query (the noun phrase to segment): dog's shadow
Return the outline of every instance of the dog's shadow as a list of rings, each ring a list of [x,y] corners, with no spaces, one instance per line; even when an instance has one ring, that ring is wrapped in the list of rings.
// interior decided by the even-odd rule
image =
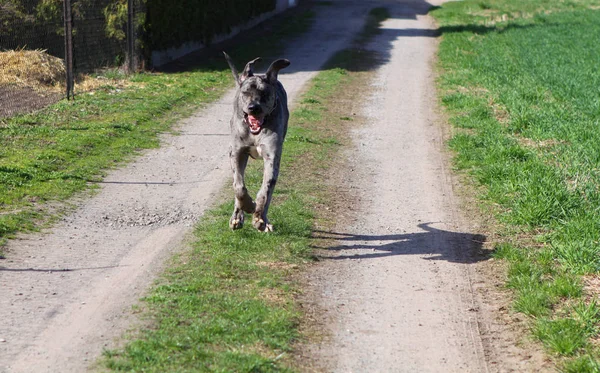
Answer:
[[[315,239],[332,240],[337,244],[319,248],[324,250],[319,258],[323,260],[364,259],[369,259],[400,255],[422,255],[424,260],[442,260],[459,263],[474,263],[489,259],[489,254],[483,250],[483,245],[486,239],[484,235],[443,230],[432,227],[432,223],[422,223],[417,226],[423,231],[414,233],[377,235],[356,234],[326,231],[315,231]]]

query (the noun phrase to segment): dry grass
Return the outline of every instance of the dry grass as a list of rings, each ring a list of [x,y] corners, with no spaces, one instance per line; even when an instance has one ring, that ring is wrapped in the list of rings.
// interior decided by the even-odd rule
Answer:
[[[62,59],[50,55],[43,50],[12,50],[0,52],[0,85],[16,85],[22,87],[28,87],[38,91],[59,91],[64,88],[65,74],[65,68]]]
[[[39,93],[46,93],[51,92],[55,93],[64,91],[65,87],[65,77],[66,73],[63,59],[49,55],[45,50],[11,50],[11,51],[0,51],[0,86],[5,85],[12,85],[23,88],[25,87],[30,88]],[[89,92],[103,86],[110,85],[117,88],[124,88],[130,85],[122,73],[122,77],[108,78],[99,74],[93,74],[94,76],[86,74],[78,74],[75,78],[75,87],[77,92]]]
[[[141,83],[134,83],[126,79],[124,74],[122,78],[108,78],[104,76],[100,75],[93,76],[85,74],[81,74],[76,77],[75,82],[75,93],[77,94],[85,92],[92,92],[97,89],[103,87],[110,86],[115,89],[123,89],[132,86],[143,88],[145,84]]]

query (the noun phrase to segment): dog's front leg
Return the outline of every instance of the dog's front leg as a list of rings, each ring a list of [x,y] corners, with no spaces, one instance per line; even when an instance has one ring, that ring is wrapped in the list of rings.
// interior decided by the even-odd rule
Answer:
[[[233,146],[230,150],[230,159],[233,175],[233,186],[235,194],[235,201],[234,210],[228,226],[232,229],[239,229],[243,227],[244,221],[244,211],[248,213],[253,213],[255,210],[255,204],[254,202],[248,193],[244,180],[244,174],[248,160],[248,153],[239,148],[234,150]]]
[[[264,171],[262,184],[256,198],[256,209],[253,216],[253,226],[260,231],[267,232],[272,232],[273,228],[267,217],[268,210],[277,180],[279,171],[281,153],[277,151],[273,152],[267,150],[265,146],[262,145],[262,154],[264,161]]]

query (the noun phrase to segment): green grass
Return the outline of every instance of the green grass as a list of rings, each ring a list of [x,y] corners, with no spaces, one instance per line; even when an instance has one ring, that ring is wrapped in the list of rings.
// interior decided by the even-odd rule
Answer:
[[[585,295],[593,298],[598,294],[583,294],[583,276],[596,276],[600,267],[600,145],[600,111],[598,62],[600,58],[600,46],[596,37],[600,32],[600,1],[514,1],[465,1],[447,3],[432,12],[439,22],[442,35],[439,57],[441,99],[456,130],[449,145],[455,152],[455,167],[467,172],[475,183],[481,186],[479,198],[494,211],[503,233],[504,243],[499,244],[495,255],[509,262],[508,286],[515,292],[514,309],[530,316],[533,333],[553,355],[576,357],[558,360],[567,372],[572,366],[591,367],[589,371],[597,371],[596,348],[588,341],[597,338],[598,331],[575,319],[576,312],[569,304]]]
[[[351,73],[349,67],[365,61],[347,58],[347,52],[341,52],[330,61],[327,68],[315,77],[291,117],[283,155],[281,173],[270,210],[270,220],[275,226],[275,232],[266,234],[257,231],[248,223],[241,230],[229,231],[228,222],[233,206],[232,201],[224,202],[206,214],[197,228],[191,249],[173,259],[166,272],[144,301],[145,316],[150,327],[135,334],[123,349],[106,351],[103,366],[112,371],[180,372],[293,372],[298,363],[293,357],[294,343],[303,338],[297,330],[302,317],[295,298],[299,289],[294,277],[305,263],[312,260],[313,251],[312,230],[319,215],[318,208],[327,202],[328,193],[333,193],[322,175],[330,168],[347,135],[348,118],[342,116],[347,112],[342,102],[352,105],[353,97],[346,97],[345,93],[357,81],[359,73]],[[251,194],[256,193],[262,180],[262,162],[251,162],[246,173],[246,183]],[[230,200],[233,196],[228,187],[225,198]]]
[[[33,114],[0,119],[0,257],[3,244],[17,233],[38,229],[52,222],[68,206],[62,202],[78,193],[94,188],[94,182],[101,180],[107,170],[121,165],[141,150],[159,146],[158,134],[168,132],[176,121],[219,97],[226,90],[233,86],[230,72],[222,56],[207,55],[201,64],[181,73],[141,73],[120,81],[110,81],[104,86],[91,92],[78,94],[73,101],[63,101]],[[281,52],[285,39],[307,30],[314,12],[306,10],[278,21],[283,23],[258,42],[244,42],[228,51],[239,61],[246,61],[260,53],[264,58]],[[118,78],[113,71],[107,71],[104,78]]]

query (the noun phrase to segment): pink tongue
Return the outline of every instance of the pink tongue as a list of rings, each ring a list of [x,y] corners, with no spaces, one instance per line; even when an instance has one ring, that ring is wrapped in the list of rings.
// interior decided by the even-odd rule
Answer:
[[[248,120],[251,128],[254,130],[255,130],[259,129],[262,124],[262,119],[259,118],[255,116],[249,114],[248,116]]]

